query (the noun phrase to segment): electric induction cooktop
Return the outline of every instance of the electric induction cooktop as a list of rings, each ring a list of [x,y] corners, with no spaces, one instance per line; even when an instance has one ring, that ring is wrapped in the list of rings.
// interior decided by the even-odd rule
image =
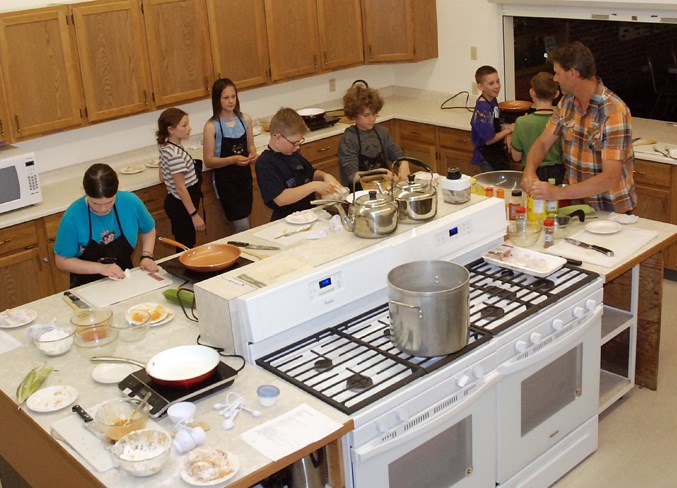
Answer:
[[[196,283],[244,266],[245,266],[254,262],[242,256],[240,256],[234,264],[228,268],[219,271],[203,272],[194,271],[187,269],[180,261],[178,257],[157,264],[169,273],[190,283]]]

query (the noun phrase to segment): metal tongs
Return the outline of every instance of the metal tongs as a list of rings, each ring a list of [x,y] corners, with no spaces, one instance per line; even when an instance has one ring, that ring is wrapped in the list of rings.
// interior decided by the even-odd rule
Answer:
[[[658,145],[654,145],[654,151],[670,159],[677,159],[676,157],[671,156],[667,147],[665,147],[661,150],[662,149],[659,149]]]

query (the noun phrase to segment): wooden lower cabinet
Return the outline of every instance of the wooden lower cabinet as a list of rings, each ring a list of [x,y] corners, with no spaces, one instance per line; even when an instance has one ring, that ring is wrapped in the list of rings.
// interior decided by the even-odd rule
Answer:
[[[70,277],[69,273],[58,268],[55,263],[54,250],[58,227],[64,212],[60,212],[46,217],[42,219],[43,227],[47,242],[47,259],[49,262],[49,266],[51,273],[51,279],[54,292],[59,292],[69,289]]]
[[[42,224],[40,219],[5,228],[0,230],[0,281],[2,285],[2,292],[0,296],[0,311],[36,300],[45,296],[52,294],[53,285]]]
[[[478,166],[471,163],[474,148],[469,131],[443,127],[437,127],[438,145],[438,174],[445,175],[448,168],[453,167],[458,167],[464,175],[474,175],[479,173]]]

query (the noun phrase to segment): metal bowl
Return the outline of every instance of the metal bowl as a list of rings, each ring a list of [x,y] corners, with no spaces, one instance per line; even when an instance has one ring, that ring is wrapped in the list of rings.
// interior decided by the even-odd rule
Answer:
[[[474,176],[476,182],[484,188],[490,186],[496,188],[496,187],[503,188],[506,192],[506,196],[511,191],[515,189],[520,189],[520,184],[524,172],[518,171],[504,170],[506,171],[495,171],[482,173]]]

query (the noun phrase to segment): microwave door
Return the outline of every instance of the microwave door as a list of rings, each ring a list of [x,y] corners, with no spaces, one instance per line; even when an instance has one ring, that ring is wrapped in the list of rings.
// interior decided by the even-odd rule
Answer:
[[[17,172],[16,166],[12,165],[4,168],[0,168],[0,205],[16,201],[20,199],[22,190],[19,176]]]

